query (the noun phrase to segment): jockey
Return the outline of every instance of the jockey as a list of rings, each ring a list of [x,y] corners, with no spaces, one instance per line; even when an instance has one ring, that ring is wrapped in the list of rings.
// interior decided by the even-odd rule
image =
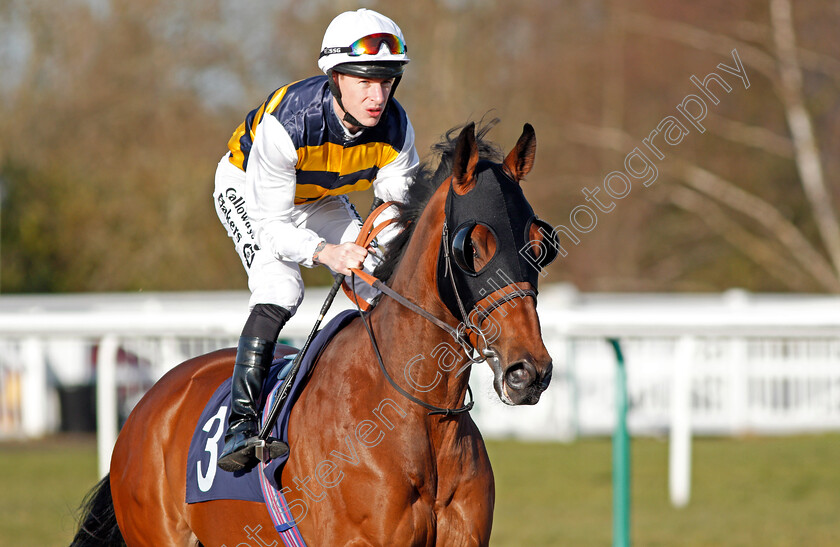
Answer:
[[[323,264],[338,274],[350,275],[350,268],[372,269],[380,258],[354,243],[362,222],[344,194],[373,187],[376,198],[386,201],[403,201],[419,162],[414,143],[414,131],[403,108],[392,98],[408,61],[402,30],[390,19],[372,10],[361,9],[340,14],[327,26],[317,66],[326,74],[286,85],[271,93],[265,102],[247,115],[228,143],[229,151],[221,160],[216,171],[214,197],[217,214],[233,241],[248,275],[250,314],[241,333],[234,367],[229,425],[218,464],[223,470],[236,471],[252,464],[259,430],[257,406],[264,378],[272,361],[278,334],[302,301],[304,289],[299,267]],[[377,293],[361,281],[355,290],[369,302]],[[382,246],[384,232],[377,238]]]

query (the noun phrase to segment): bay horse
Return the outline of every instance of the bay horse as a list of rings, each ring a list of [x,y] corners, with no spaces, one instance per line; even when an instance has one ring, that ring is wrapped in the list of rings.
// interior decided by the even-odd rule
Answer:
[[[281,484],[293,487],[288,504],[306,512],[297,525],[307,545],[488,545],[495,497],[493,474],[482,436],[467,411],[469,365],[486,360],[494,375],[495,392],[506,405],[535,404],[551,380],[552,361],[542,341],[535,300],[539,270],[551,255],[551,228],[535,216],[519,185],[533,165],[536,148],[534,129],[527,123],[517,143],[503,161],[498,148],[483,138],[495,121],[476,131],[474,123],[448,132],[434,150],[440,155],[437,169],[422,166],[398,217],[403,229],[389,247],[389,258],[374,272],[388,288],[370,312],[354,319],[328,343],[294,408],[289,423],[290,458],[282,469]],[[188,360],[165,374],[138,403],[121,430],[113,452],[109,475],[89,494],[74,545],[222,546],[231,547],[282,545],[264,504],[244,501],[185,502],[186,453],[203,407],[216,388],[231,375],[235,351],[229,348]]]

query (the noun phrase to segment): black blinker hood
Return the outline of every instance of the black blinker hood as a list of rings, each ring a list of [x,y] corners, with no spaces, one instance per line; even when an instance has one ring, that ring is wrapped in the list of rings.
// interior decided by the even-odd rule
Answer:
[[[536,292],[540,272],[518,253],[528,241],[527,230],[534,216],[534,211],[526,200],[519,184],[512,180],[501,165],[482,159],[476,166],[476,184],[466,195],[458,195],[451,187],[448,193],[445,206],[446,239],[442,241],[437,263],[437,287],[443,302],[455,317],[467,323],[459,310],[457,296],[463,303],[467,316],[475,307],[476,303],[495,291],[512,283],[530,283]],[[490,228],[496,239],[496,252],[478,273],[465,272],[451,260],[448,273],[443,245],[452,250],[452,241],[458,228],[469,222],[483,224]],[[450,276],[454,276],[457,297]]]

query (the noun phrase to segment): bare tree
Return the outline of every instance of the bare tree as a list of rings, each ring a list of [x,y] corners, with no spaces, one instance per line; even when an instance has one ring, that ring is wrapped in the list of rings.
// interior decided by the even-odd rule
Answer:
[[[659,18],[636,12],[627,13],[621,20],[625,32],[679,44],[701,51],[727,55],[735,48],[746,66],[765,77],[773,86],[787,121],[787,136],[770,129],[715,115],[707,119],[710,132],[728,140],[792,162],[799,177],[795,182],[802,188],[819,241],[816,245],[806,234],[775,205],[723,175],[714,172],[683,156],[666,158],[659,165],[660,170],[683,185],[679,187],[665,186],[659,190],[671,204],[697,216],[713,231],[783,285],[792,290],[816,289],[840,293],[840,227],[834,202],[823,168],[823,162],[803,89],[803,67],[838,82],[838,59],[797,47],[790,0],[769,0],[769,29],[754,23],[738,25],[739,35],[758,40],[772,35],[772,43],[767,44],[769,51],[738,38],[681,22]],[[564,126],[564,137],[578,144],[627,153],[640,143],[615,125],[613,117],[605,117],[601,126],[574,123]]]

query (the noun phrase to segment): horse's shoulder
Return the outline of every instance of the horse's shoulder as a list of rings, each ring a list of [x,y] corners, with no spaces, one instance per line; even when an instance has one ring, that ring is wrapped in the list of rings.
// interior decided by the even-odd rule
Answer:
[[[360,317],[354,317],[328,340],[321,350],[316,363],[316,372],[320,366],[319,364],[324,360],[333,360],[338,359],[345,360],[347,356],[359,354],[363,347],[366,341],[369,345],[368,336],[365,330]]]

